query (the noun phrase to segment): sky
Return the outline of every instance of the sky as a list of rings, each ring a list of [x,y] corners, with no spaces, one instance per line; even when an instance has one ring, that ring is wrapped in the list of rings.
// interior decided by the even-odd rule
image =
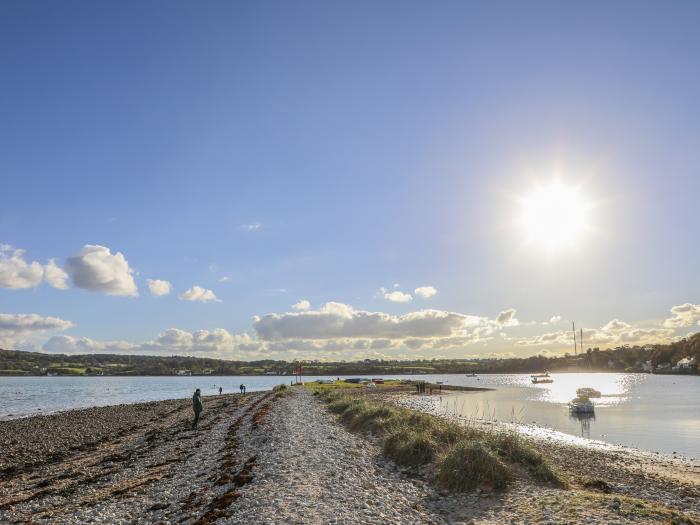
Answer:
[[[700,5],[694,2],[349,2],[40,2],[23,0],[0,3],[0,347],[56,353],[108,352],[252,359],[474,358],[558,354],[573,350],[572,322],[584,330],[584,345],[602,347],[671,341],[699,330],[700,296],[697,197],[700,193],[700,62]]]

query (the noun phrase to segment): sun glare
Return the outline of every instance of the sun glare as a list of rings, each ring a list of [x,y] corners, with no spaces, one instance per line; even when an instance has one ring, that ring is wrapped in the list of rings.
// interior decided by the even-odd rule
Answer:
[[[557,180],[545,186],[539,186],[521,200],[520,221],[527,243],[536,245],[550,253],[573,247],[577,245],[588,226],[588,204],[576,187],[566,187]]]

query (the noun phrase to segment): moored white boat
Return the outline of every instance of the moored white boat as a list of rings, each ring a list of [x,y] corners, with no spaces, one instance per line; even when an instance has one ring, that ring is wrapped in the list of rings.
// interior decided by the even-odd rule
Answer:
[[[548,371],[543,372],[545,373],[539,374],[535,374],[531,376],[531,381],[533,384],[546,383],[553,383],[553,379],[550,376]]]
[[[594,412],[594,405],[589,398],[585,397],[577,397],[572,400],[569,404],[569,408],[570,412],[575,413],[587,413],[589,414]]]

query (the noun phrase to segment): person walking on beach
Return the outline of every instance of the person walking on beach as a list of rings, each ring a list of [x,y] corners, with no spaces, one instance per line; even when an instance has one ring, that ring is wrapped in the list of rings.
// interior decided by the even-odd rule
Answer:
[[[223,394],[222,393],[222,389],[223,391],[222,387],[219,387],[219,395]]]
[[[200,415],[203,409],[203,405],[201,399],[201,393],[199,388],[197,388],[192,397],[193,408],[194,414],[194,420],[192,426],[193,430],[197,428],[198,420],[199,422]]]
[[[243,394],[245,393],[246,389],[245,385],[243,384],[241,384],[239,388],[240,388],[240,392]]]

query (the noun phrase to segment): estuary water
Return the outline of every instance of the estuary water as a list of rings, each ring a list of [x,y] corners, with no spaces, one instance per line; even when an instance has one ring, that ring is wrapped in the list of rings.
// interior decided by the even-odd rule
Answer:
[[[454,385],[486,387],[495,390],[444,395],[440,401],[447,412],[455,412],[468,417],[536,425],[575,436],[628,446],[648,451],[671,454],[675,453],[700,460],[700,376],[686,376],[604,373],[552,373],[553,383],[532,385],[528,374],[481,375],[473,378],[458,374],[413,376],[399,375],[383,377],[417,379]],[[226,393],[237,392],[240,384],[245,384],[248,391],[265,390],[282,383],[289,384],[290,376],[94,377],[0,377],[0,420],[78,408],[190,397],[195,388],[201,388],[204,395],[215,395],[220,385]],[[595,400],[595,417],[584,419],[570,417],[567,406],[579,387],[591,387],[601,391],[602,397]],[[320,377],[305,377],[304,381],[314,381]]]

